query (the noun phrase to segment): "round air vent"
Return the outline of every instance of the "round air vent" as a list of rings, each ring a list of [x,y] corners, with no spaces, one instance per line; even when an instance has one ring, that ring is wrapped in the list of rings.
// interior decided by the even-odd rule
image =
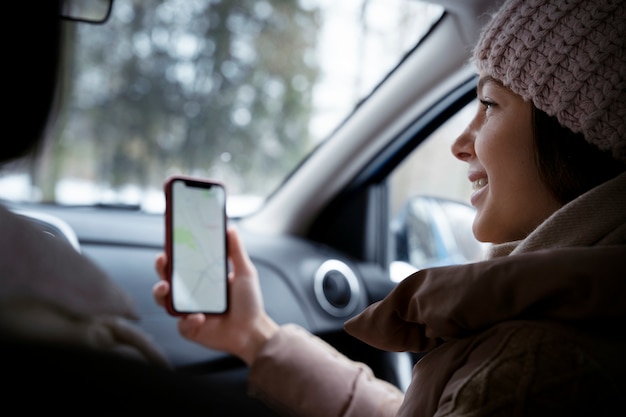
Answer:
[[[350,267],[342,261],[336,260],[328,260],[321,265],[316,272],[314,279],[314,290],[317,300],[322,308],[331,315],[338,317],[343,317],[347,316],[353,312],[358,304],[360,290],[359,283],[354,273]]]

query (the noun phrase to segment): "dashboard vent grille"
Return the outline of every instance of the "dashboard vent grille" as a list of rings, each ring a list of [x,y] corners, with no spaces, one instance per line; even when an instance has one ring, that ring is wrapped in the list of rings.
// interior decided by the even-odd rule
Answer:
[[[360,289],[358,279],[350,267],[342,261],[332,259],[324,262],[317,270],[314,279],[314,290],[316,298],[321,307],[328,313],[336,317],[346,317],[353,313],[358,304]]]

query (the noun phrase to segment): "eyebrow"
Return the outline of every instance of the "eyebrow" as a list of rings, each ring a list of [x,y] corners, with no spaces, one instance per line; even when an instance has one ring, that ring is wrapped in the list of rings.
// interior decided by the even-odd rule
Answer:
[[[498,86],[503,87],[502,83],[491,76],[489,75],[483,76],[485,77],[480,78],[477,84],[477,89],[476,87],[477,94],[483,88],[485,84],[490,83],[494,83]]]

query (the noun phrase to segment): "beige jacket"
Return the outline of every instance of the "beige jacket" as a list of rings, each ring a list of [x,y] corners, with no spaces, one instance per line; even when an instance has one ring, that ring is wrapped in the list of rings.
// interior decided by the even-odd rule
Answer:
[[[523,241],[494,247],[491,259],[473,264],[422,270],[404,280],[383,300],[372,305],[345,324],[347,332],[378,348],[393,351],[429,352],[414,367],[412,381],[406,393],[374,377],[367,367],[349,360],[321,341],[295,326],[285,326],[265,347],[251,369],[249,380],[250,392],[287,416],[505,416],[606,415],[621,399],[626,389],[623,376],[626,371],[626,337],[623,333],[626,309],[626,173],[589,192],[562,208]]]

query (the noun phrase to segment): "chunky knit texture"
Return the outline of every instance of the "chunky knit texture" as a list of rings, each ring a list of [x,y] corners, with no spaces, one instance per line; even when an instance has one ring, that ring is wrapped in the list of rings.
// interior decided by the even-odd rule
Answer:
[[[562,125],[577,133],[582,132],[587,141],[606,151],[611,151],[614,158],[626,162],[626,0],[508,0],[484,29],[475,49],[473,59],[479,70],[484,71],[549,115],[555,116]]]

